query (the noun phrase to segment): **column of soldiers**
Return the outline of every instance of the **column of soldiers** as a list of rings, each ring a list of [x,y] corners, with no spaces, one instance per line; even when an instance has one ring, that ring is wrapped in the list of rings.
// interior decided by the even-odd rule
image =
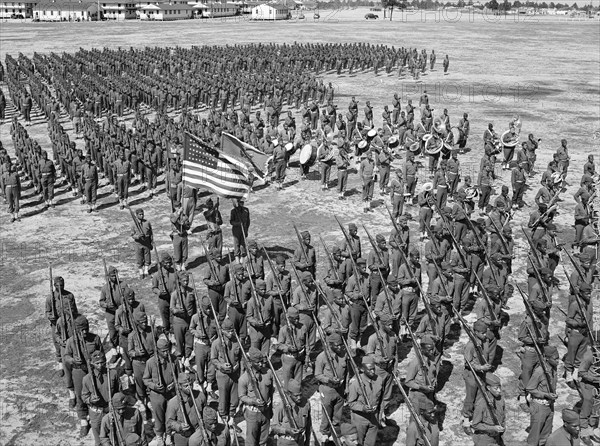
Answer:
[[[412,417],[407,429],[407,444],[438,444],[440,416],[444,405],[436,398],[440,363],[450,342],[450,326],[458,323],[469,338],[464,353],[465,398],[462,411],[464,429],[477,445],[501,444],[506,425],[501,380],[492,373],[497,366],[497,343],[509,317],[504,310],[512,296],[507,285],[514,248],[504,205],[499,202],[486,221],[474,219],[464,207],[465,216],[454,219],[450,213],[436,211],[436,222],[425,227],[429,237],[425,250],[427,281],[422,278],[420,252],[410,246],[405,214],[398,219],[389,212],[392,231],[388,240],[383,234],[371,235],[364,227],[371,253],[365,258],[357,225],[340,226],[343,237],[333,246],[324,245],[328,267],[322,282],[317,278],[316,252],[309,232],[296,230],[298,244],[292,258],[273,257],[254,240],[247,240],[248,253],[242,262],[225,264],[218,249],[211,249],[202,276],[210,294],[200,297],[192,274],[174,270],[171,255],[163,253],[153,284],[163,321],[160,337],[131,288],[123,286],[114,267],[109,268],[99,304],[105,308],[113,363],[125,376],[113,389],[124,392],[122,405],[113,403],[110,396],[90,398],[87,380],[92,374],[103,384],[103,344],[93,335],[60,278],[54,280],[55,289],[45,311],[55,330],[56,357],[62,364],[71,400],[81,419],[83,435],[91,427],[101,440],[111,425],[91,414],[137,402],[131,417],[148,417],[147,410],[151,406],[157,445],[173,436],[176,444],[200,444],[206,433],[206,420],[200,421],[209,396],[218,400],[218,414],[207,416],[235,434],[239,404],[243,404],[247,443],[265,444],[270,433],[294,444],[307,444],[311,425],[309,409],[300,384],[311,375],[318,381],[324,413],[319,431],[327,439],[335,441],[346,401],[360,444],[375,444],[378,430],[386,426],[393,392],[403,393]],[[589,445],[598,423],[594,408],[595,389],[600,379],[594,354],[600,333],[593,331],[590,297],[594,275],[592,264],[598,239],[587,240],[576,260],[555,241],[551,217],[541,215],[524,235],[530,245],[527,287],[517,286],[528,315],[519,327],[521,370],[519,385],[521,407],[532,415],[527,444],[558,444],[556,438],[576,438],[580,429],[581,440]],[[568,409],[562,412],[565,426],[551,436],[554,405],[557,395],[558,350],[549,340],[555,262],[547,239],[568,256],[575,271],[568,276],[571,293],[566,313],[566,383],[579,390],[583,405],[577,417]],[[398,367],[400,343],[409,342],[415,354],[402,380]],[[464,319],[473,303],[477,320],[471,325]],[[272,409],[274,388],[278,389],[283,406]],[[280,378],[275,372],[273,358],[281,356]],[[420,323],[415,319],[419,306],[425,310]],[[321,341],[321,353],[317,350],[317,336]]]

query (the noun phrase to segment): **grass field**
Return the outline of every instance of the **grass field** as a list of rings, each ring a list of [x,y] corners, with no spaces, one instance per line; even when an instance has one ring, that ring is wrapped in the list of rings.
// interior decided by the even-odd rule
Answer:
[[[461,158],[463,173],[476,175],[482,150],[482,133],[491,121],[499,133],[505,130],[514,113],[520,114],[525,134],[532,133],[543,139],[536,164],[541,171],[565,137],[568,141],[572,159],[568,188],[557,219],[561,242],[573,240],[573,199],[587,154],[600,152],[600,99],[600,30],[597,21],[584,22],[553,18],[508,18],[494,22],[478,16],[435,22],[434,16],[409,16],[405,22],[397,12],[394,21],[365,21],[366,9],[340,12],[316,23],[311,20],[274,23],[188,21],[171,23],[2,23],[0,27],[0,58],[7,54],[76,51],[79,47],[180,46],[265,42],[367,42],[437,51],[439,65],[418,82],[395,75],[360,73],[352,76],[325,74],[323,79],[336,85],[336,101],[344,111],[351,95],[355,95],[361,108],[367,99],[374,106],[376,125],[380,123],[383,105],[390,105],[394,91],[417,104],[420,93],[426,89],[436,114],[447,107],[453,124],[467,111],[471,121],[470,154]],[[126,211],[120,211],[107,187],[99,191],[100,212],[89,216],[64,187],[57,189],[58,207],[43,212],[39,204],[30,203],[31,189],[24,191],[23,222],[11,224],[5,212],[0,217],[0,359],[0,445],[93,445],[91,434],[83,441],[76,438],[76,415],[67,408],[67,396],[61,380],[53,371],[53,350],[42,306],[48,291],[48,265],[65,278],[67,288],[75,294],[81,311],[90,318],[94,332],[106,333],[104,318],[97,304],[103,280],[101,257],[118,267],[124,280],[130,283],[151,313],[158,314],[148,280],[137,280],[132,243],[128,237],[130,218]],[[341,238],[333,214],[345,221],[363,222],[373,233],[390,233],[382,197],[377,197],[375,212],[363,215],[356,175],[350,177],[350,200],[339,202],[334,192],[322,193],[317,181],[298,182],[298,170],[290,168],[289,187],[276,194],[271,187],[252,194],[248,202],[252,215],[251,235],[267,246],[276,246],[285,253],[296,246],[291,221],[332,243]],[[528,416],[516,407],[516,385],[520,364],[513,352],[518,347],[517,328],[524,315],[520,299],[516,295],[510,303],[511,320],[502,337],[503,363],[497,371],[504,381],[508,415],[506,445],[524,445]],[[448,407],[440,443],[445,446],[471,444],[460,428],[460,411],[464,394],[461,353],[467,340],[464,333],[449,351],[453,358],[442,365],[448,381],[438,396]],[[134,208],[141,205],[155,228],[158,250],[171,250],[165,194],[151,200],[135,186],[130,200]],[[516,214],[513,227],[517,243],[513,282],[524,283],[527,248],[518,226],[527,223],[529,207]],[[393,415],[399,426],[382,430],[379,444],[404,444],[407,416],[403,404]],[[198,232],[190,236],[190,266],[198,284],[203,258],[197,238],[204,235]],[[577,395],[560,380],[555,427],[560,425],[560,409],[577,401]],[[51,153],[46,126],[39,117],[29,133]],[[562,334],[564,324],[551,324],[552,339],[563,355],[565,349],[555,335]],[[566,300],[566,278],[559,272],[562,284],[554,300],[564,307]],[[539,175],[531,180],[525,199],[531,205],[538,187]],[[0,140],[13,151],[7,124],[0,125]],[[440,72],[443,55],[450,54],[450,75]],[[323,277],[326,259],[319,248],[319,277]],[[495,184],[495,191],[511,180],[506,173]],[[320,422],[319,404],[313,395],[314,418]],[[224,202],[222,211],[226,222],[230,206]],[[231,245],[230,231],[224,227],[226,245]],[[71,130],[71,124],[65,119],[64,127]],[[556,312],[553,319],[564,320]],[[417,208],[407,209],[416,216]]]

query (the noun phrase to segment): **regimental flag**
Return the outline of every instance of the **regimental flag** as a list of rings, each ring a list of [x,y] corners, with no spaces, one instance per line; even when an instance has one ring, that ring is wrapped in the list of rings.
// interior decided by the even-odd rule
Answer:
[[[268,164],[271,156],[248,144],[240,140],[234,136],[226,132],[222,132],[221,141],[221,148],[224,153],[233,157],[243,162],[257,179],[264,184],[267,180],[267,176],[270,169]]]
[[[206,187],[212,190],[216,194],[225,198],[247,198],[251,184],[249,171],[246,165],[240,161],[215,149],[192,135],[185,133],[184,142],[183,167],[182,181],[194,187]]]

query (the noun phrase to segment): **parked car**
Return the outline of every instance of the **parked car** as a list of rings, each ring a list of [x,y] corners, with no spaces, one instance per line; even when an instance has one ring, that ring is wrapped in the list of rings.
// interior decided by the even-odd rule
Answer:
[[[11,14],[11,19],[24,19],[25,17],[21,14]]]
[[[365,19],[369,20],[370,19],[377,19],[380,17],[377,15],[372,13],[368,13],[365,15]]]

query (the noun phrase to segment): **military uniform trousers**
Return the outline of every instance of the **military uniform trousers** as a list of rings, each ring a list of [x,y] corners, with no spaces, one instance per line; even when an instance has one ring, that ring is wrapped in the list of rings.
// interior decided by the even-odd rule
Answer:
[[[344,388],[342,385],[338,389],[325,385],[320,385],[319,389],[321,396],[321,401],[334,426],[338,426],[340,425],[343,413],[343,406],[345,402],[344,393]],[[331,435],[331,426],[326,416],[323,416],[321,420],[320,431],[325,437]]]
[[[45,201],[54,199],[54,187],[55,177],[50,174],[41,173],[41,181],[43,197]]]
[[[88,372],[85,366],[79,366],[73,365],[72,370],[72,376],[74,389],[76,400],[76,404],[75,409],[80,420],[86,419],[88,413],[88,409],[87,404],[83,401],[81,393],[82,391],[82,381],[85,376]]]
[[[259,408],[252,406],[246,406],[245,410],[246,430],[246,437],[245,442],[246,446],[263,446],[267,444],[270,427],[270,420],[272,415],[272,411],[270,407]]]
[[[364,334],[367,327],[367,309],[364,302],[361,300],[353,302],[350,307],[350,317],[351,321],[349,329],[349,338],[355,341],[359,341],[362,335]]]
[[[222,418],[235,415],[239,400],[238,390],[239,371],[227,374],[217,370],[216,373],[216,377],[219,393],[218,411]]]
[[[179,264],[183,265],[187,262],[188,256],[188,235],[186,234],[180,235],[175,233],[172,238],[174,250],[173,260],[175,264]]]
[[[194,344],[195,362],[198,380],[201,383],[205,382],[211,383],[215,382],[215,369],[210,360],[211,348],[210,344],[204,342],[198,339],[194,339]]]
[[[160,315],[162,320],[162,324],[164,331],[168,333],[171,329],[172,315],[170,311],[170,302],[169,295],[165,294],[158,297],[158,307]]]
[[[139,268],[146,266],[150,267],[151,263],[151,255],[152,245],[150,244],[136,242],[135,248],[136,256],[136,263]]]
[[[177,352],[178,356],[183,357],[189,357],[193,349],[193,335],[189,331],[189,325],[190,317],[183,318],[178,316],[173,316],[172,322],[173,326],[173,330],[174,336],[176,340]]]
[[[152,406],[152,410],[154,417],[154,431],[157,436],[162,436],[166,431],[166,411],[168,400],[174,396],[174,390],[163,393],[159,393],[154,391],[150,391],[150,401]]]
[[[91,428],[95,443],[95,446],[101,446],[100,435],[100,431],[102,419],[108,412],[108,407],[88,406],[89,414],[89,420]]]
[[[97,181],[87,180],[86,179],[84,188],[85,194],[86,202],[91,204],[95,204],[97,199]]]
[[[473,436],[474,446],[487,446],[504,445],[501,435],[491,435],[487,433],[481,431],[477,431]]]
[[[552,403],[547,400],[540,401],[535,399],[533,399],[530,406],[530,430],[527,439],[527,444],[533,446],[544,445],[547,439],[552,432],[552,425],[554,413],[554,409]]]
[[[147,359],[149,359],[149,355],[142,357],[137,357],[131,360],[133,370],[133,374],[137,399],[141,401],[145,401],[147,397],[147,389],[143,381],[143,377],[146,365]]]
[[[357,428],[357,439],[358,445],[365,446],[375,446],[377,438],[378,429],[378,422],[376,418],[376,414],[371,414],[352,412],[351,415],[351,423]]]

